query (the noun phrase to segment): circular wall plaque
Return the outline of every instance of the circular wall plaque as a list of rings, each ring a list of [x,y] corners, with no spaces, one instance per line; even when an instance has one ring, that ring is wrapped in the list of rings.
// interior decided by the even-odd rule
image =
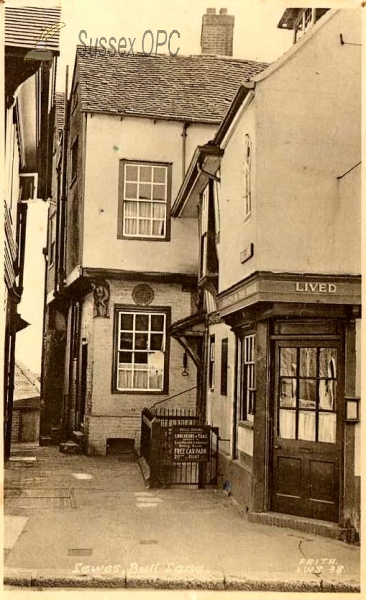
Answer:
[[[135,286],[132,292],[132,296],[135,303],[139,305],[145,306],[150,305],[154,298],[154,292],[152,288],[147,284],[140,284]]]

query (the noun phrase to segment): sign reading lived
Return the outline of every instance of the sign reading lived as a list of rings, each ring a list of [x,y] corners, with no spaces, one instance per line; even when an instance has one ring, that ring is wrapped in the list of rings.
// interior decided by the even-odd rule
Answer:
[[[173,426],[173,461],[182,462],[207,462],[209,458],[210,434],[208,426],[201,426],[195,425],[187,426],[179,425],[177,426]]]

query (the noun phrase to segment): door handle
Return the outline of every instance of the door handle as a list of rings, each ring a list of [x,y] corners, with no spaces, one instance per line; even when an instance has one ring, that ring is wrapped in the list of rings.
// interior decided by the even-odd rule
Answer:
[[[281,449],[281,446],[279,445],[274,445],[274,449]]]

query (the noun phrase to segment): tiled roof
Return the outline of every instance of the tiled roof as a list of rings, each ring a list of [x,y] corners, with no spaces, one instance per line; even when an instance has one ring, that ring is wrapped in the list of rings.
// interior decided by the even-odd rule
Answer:
[[[56,110],[56,123],[55,123],[58,130],[63,129],[64,125],[65,100],[65,93],[63,92],[56,92],[54,101]]]
[[[39,377],[33,373],[19,361],[17,359],[15,366],[15,379],[14,402],[14,407],[23,407],[24,401],[33,398],[39,398],[40,392]]]
[[[209,55],[185,56],[176,56],[162,55],[150,56],[140,53],[128,56],[110,56],[92,48],[92,52],[81,46],[77,48],[81,103],[81,110],[89,112],[101,112],[134,116],[151,117],[200,122],[219,123],[225,114],[241,82],[249,79],[260,72],[268,65],[264,63]]]
[[[27,48],[34,48],[39,37],[46,29],[61,21],[61,9],[57,7],[48,8],[42,7],[15,7],[5,6],[5,45]],[[56,51],[59,49],[59,31],[57,31],[51,37],[47,38],[47,50]]]

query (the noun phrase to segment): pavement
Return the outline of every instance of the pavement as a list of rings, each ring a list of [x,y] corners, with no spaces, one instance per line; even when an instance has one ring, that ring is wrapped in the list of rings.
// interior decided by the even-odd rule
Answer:
[[[359,547],[335,540],[297,531],[249,522],[235,501],[221,490],[210,489],[200,490],[186,488],[153,490],[146,487],[137,460],[130,456],[91,457],[61,454],[57,447],[17,445],[5,467],[4,585],[6,589],[35,588],[72,589],[79,588],[170,589],[332,592],[360,592],[360,564]]]

